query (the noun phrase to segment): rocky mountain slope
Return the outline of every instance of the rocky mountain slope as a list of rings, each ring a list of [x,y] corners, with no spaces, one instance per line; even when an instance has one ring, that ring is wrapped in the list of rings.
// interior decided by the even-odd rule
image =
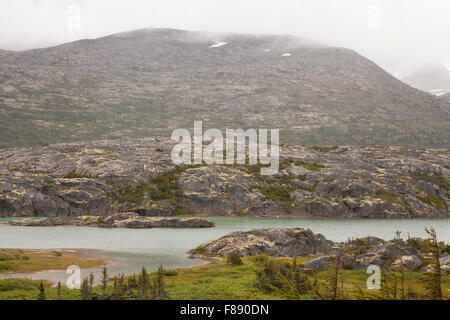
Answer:
[[[194,120],[203,120],[205,126],[220,128],[229,127],[280,128],[283,141],[308,144],[351,144],[355,145],[376,144],[397,144],[426,147],[448,147],[450,143],[450,102],[412,88],[391,76],[375,64],[351,50],[319,45],[290,36],[222,35],[167,29],[151,29],[117,34],[93,40],[83,40],[50,48],[18,52],[0,51],[0,147],[5,147],[119,137],[141,137],[170,134],[173,129],[183,127],[191,128]]]
[[[293,216],[332,217],[450,217],[450,152],[446,149],[434,150],[403,147],[356,147],[352,146],[332,147],[307,147],[283,144],[281,148],[280,171],[276,176],[260,176],[261,165],[248,165],[174,166],[170,158],[173,145],[167,138],[152,138],[134,139],[128,138],[87,142],[67,143],[44,146],[13,148],[0,150],[0,216],[57,216],[108,215],[118,212],[135,212],[143,216],[195,215],[200,216]]]

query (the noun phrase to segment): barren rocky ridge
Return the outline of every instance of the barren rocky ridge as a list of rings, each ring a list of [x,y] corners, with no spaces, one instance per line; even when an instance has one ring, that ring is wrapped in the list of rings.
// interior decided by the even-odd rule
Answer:
[[[315,146],[309,147],[285,144],[281,145],[280,172],[273,176],[260,176],[260,165],[219,165],[175,166],[170,159],[173,144],[165,137],[135,139],[130,138],[4,149],[0,151],[0,217],[109,215],[119,212],[134,212],[142,216],[168,216],[183,215],[206,216],[268,216],[351,217],[450,217],[449,204],[450,181],[449,151],[445,149],[435,150],[404,147],[365,147],[345,146],[325,147]]]

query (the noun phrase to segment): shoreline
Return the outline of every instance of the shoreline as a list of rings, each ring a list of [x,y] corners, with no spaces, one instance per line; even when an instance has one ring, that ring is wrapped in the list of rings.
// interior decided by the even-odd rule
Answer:
[[[103,250],[83,248],[82,249],[58,248],[36,249],[14,248],[0,248],[0,254],[3,258],[2,260],[4,270],[0,270],[0,279],[11,278],[33,278],[33,276],[43,272],[51,273],[56,272],[65,272],[70,265],[75,265],[83,269],[93,269],[105,266],[110,267],[116,263],[111,259],[107,259],[99,253]],[[4,267],[10,265],[10,269]]]
[[[100,262],[87,268],[80,266],[81,274],[81,280],[86,277],[91,273],[95,274],[95,278],[94,285],[100,285],[100,276],[103,266],[107,267],[109,271],[114,267],[120,266],[126,264],[119,258],[106,257],[108,250],[100,249],[79,248],[77,249],[60,249],[56,248],[48,249],[31,249],[9,248],[0,248],[0,253],[4,250],[13,251],[17,251],[21,250],[25,252],[43,253],[50,253],[55,251],[59,251],[67,253],[77,253],[78,257],[82,258],[86,261],[93,259]],[[66,273],[67,268],[58,269],[53,267],[25,272],[11,272],[5,273],[0,271],[0,280],[5,279],[14,279],[18,278],[22,279],[39,280],[50,283],[53,288],[60,282],[64,286],[66,286],[65,280],[71,275]],[[220,258],[195,256],[186,253],[186,258],[203,261],[202,263],[189,266],[170,268],[166,270],[189,269],[204,265],[222,260]],[[126,277],[140,271],[136,268],[135,272],[125,274]],[[118,276],[115,274],[109,274],[110,277]]]
[[[346,220],[338,219],[315,218],[311,219],[292,217],[264,217],[265,219],[254,217],[208,217],[217,223],[217,228],[202,229],[206,236],[199,237],[200,241],[189,246],[185,243],[179,244],[174,244],[174,251],[160,249],[165,247],[165,241],[153,242],[157,239],[163,239],[166,234],[173,237],[177,235],[191,237],[194,231],[186,229],[173,229],[166,231],[162,228],[154,228],[155,231],[115,229],[107,232],[94,230],[87,232],[81,230],[89,228],[80,228],[80,232],[71,226],[64,226],[73,230],[69,232],[72,238],[88,234],[92,236],[93,241],[75,243],[60,250],[54,245],[60,245],[64,247],[64,243],[55,241],[33,242],[26,241],[5,243],[12,250],[30,250],[49,253],[59,250],[66,252],[76,252],[82,261],[92,258],[102,261],[97,263],[95,267],[82,269],[82,278],[88,276],[90,272],[95,272],[97,280],[102,265],[107,265],[111,276],[123,273],[130,274],[138,272],[143,265],[152,270],[161,264],[168,270],[183,268],[189,268],[215,261],[198,255],[189,255],[187,251],[195,248],[202,243],[219,238],[231,232],[238,231],[246,231],[256,228],[283,228],[298,227],[310,229],[317,233],[321,233],[328,237],[326,230],[331,230]],[[376,235],[386,240],[392,239],[395,235],[395,230],[401,230],[406,237],[411,229],[412,236],[424,237],[417,232],[422,231],[424,225],[444,226],[442,231],[446,242],[450,242],[447,230],[448,220],[427,218],[418,220],[392,219],[379,219],[375,221],[385,221],[379,226],[389,227],[392,233],[382,235],[374,230],[369,232],[367,227],[371,225],[379,225],[374,221],[363,219],[355,219],[343,224],[355,226],[355,230],[351,229],[341,239],[328,238],[334,241],[344,241],[353,234],[357,237],[372,236]],[[63,267],[56,268],[54,264],[40,269],[25,273],[19,272],[9,272],[8,277],[19,277],[41,279],[45,279],[53,283],[59,282],[55,278],[58,273],[63,281],[68,277]],[[30,234],[42,235],[47,236],[60,231],[54,231],[36,228],[31,228]],[[22,227],[9,230],[12,235],[20,236],[28,233]],[[135,240],[125,246],[121,239],[123,235]],[[32,247],[42,245],[36,249],[20,249],[20,245]],[[183,252],[176,250],[177,246],[182,248]],[[421,220],[430,221],[422,224]],[[187,263],[187,259],[195,261]],[[7,228],[3,230],[8,233]],[[169,259],[180,259],[174,261]],[[142,248],[137,250],[132,248]]]
[[[241,219],[245,218],[254,219],[293,219],[316,220],[368,220],[375,220],[373,221],[382,220],[426,220],[430,219],[437,220],[445,220],[450,219],[450,215],[446,216],[436,217],[391,217],[393,216],[385,217],[324,217],[318,216],[296,215],[288,215],[266,216],[247,216],[243,215],[229,216],[214,216],[192,215],[187,215],[185,216],[170,216],[167,218],[173,218],[188,219],[195,218],[204,219],[227,218],[234,218]],[[42,219],[53,218],[46,216],[25,216],[23,217],[0,217],[0,225],[3,225],[16,226],[8,222],[10,221],[29,219]],[[44,227],[62,227],[67,226],[90,227],[95,227],[97,226],[81,225],[71,225],[60,225],[54,226],[50,225]],[[148,216],[148,218],[161,218],[163,217],[157,216]],[[164,228],[162,227],[152,227],[155,228]],[[175,229],[180,229],[178,228],[172,227]]]

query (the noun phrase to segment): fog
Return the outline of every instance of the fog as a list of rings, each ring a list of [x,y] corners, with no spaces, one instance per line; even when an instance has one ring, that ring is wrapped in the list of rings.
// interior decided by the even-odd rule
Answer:
[[[450,69],[450,0],[265,0],[48,0],[2,0],[0,4],[0,48],[8,50],[21,50],[49,46],[85,38],[95,38],[113,33],[141,28],[163,27],[214,32],[226,32],[267,34],[290,34],[327,44],[354,49],[394,74],[403,74],[430,64],[446,64]]]

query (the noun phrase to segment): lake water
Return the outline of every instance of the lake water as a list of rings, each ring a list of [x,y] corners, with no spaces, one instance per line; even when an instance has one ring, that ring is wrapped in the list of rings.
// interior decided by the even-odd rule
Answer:
[[[114,262],[110,268],[110,274],[135,273],[143,266],[152,271],[162,264],[167,269],[192,266],[202,264],[203,260],[187,258],[186,252],[206,241],[214,239],[233,231],[249,230],[253,228],[286,227],[297,227],[310,228],[313,232],[322,234],[327,238],[334,241],[342,241],[354,237],[375,236],[385,239],[393,239],[397,230],[401,231],[403,238],[420,236],[425,237],[424,227],[434,227],[440,240],[450,243],[450,219],[298,219],[237,218],[215,217],[206,219],[216,222],[216,228],[192,229],[170,229],[166,228],[144,229],[114,229],[64,226],[60,227],[18,227],[6,225],[0,225],[0,248],[47,249],[61,249],[65,248],[80,249],[97,249],[96,255]],[[59,281],[68,277],[63,271],[33,273],[32,278],[43,278],[55,281]],[[99,268],[89,270],[83,270],[83,277],[92,271],[98,274]]]

